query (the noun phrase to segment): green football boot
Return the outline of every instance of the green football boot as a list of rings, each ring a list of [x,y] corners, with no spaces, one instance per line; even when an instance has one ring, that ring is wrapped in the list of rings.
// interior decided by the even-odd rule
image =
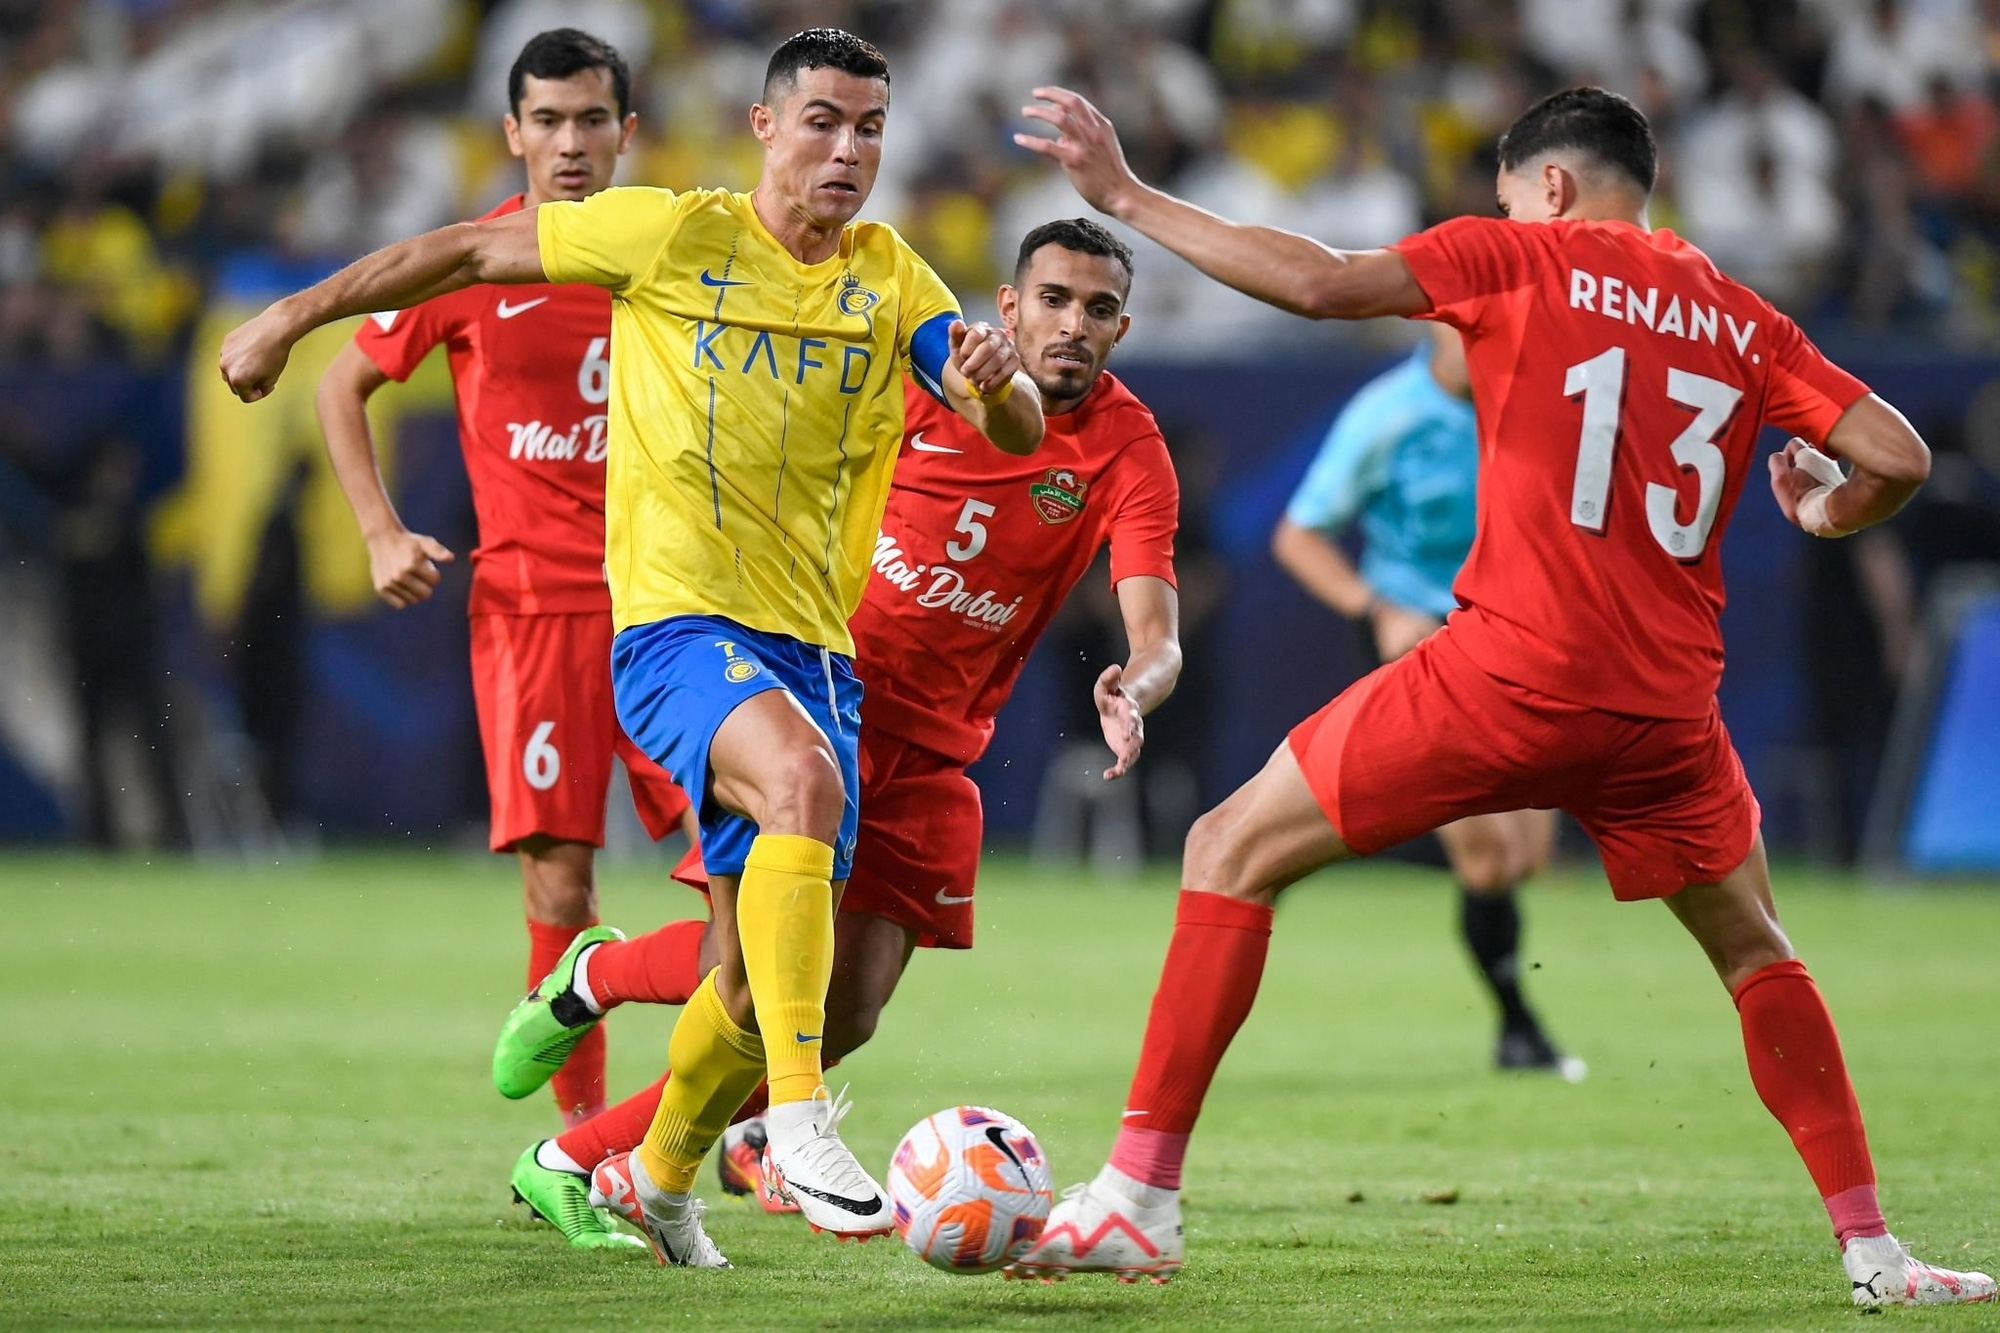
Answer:
[[[600,943],[624,940],[623,933],[613,928],[600,926],[580,932],[562,955],[553,969],[507,1017],[496,1042],[492,1066],[493,1083],[502,1095],[510,1099],[523,1099],[543,1087],[569,1056],[574,1047],[602,1017],[591,1012],[571,989],[578,958],[585,949]]]
[[[559,1228],[572,1247],[649,1250],[648,1241],[617,1229],[608,1212],[590,1206],[588,1179],[565,1171],[546,1168],[535,1159],[539,1144],[530,1146],[515,1163],[510,1179],[514,1200],[526,1204],[533,1215]]]

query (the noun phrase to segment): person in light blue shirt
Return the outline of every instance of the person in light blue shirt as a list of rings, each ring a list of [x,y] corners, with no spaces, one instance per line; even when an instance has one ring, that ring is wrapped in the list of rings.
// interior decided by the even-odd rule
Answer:
[[[1393,661],[1439,628],[1457,604],[1451,586],[1475,539],[1478,441],[1463,348],[1458,333],[1439,324],[1410,357],[1366,384],[1340,412],[1273,535],[1273,556],[1315,599],[1366,628],[1365,648],[1381,662]],[[1503,1069],[1547,1069],[1575,1081],[1585,1073],[1583,1062],[1559,1054],[1521,994],[1517,963],[1521,926],[1515,887],[1546,864],[1554,838],[1554,811],[1529,810],[1467,818],[1437,831],[1460,887],[1462,936],[1501,1012],[1496,1062]],[[1358,567],[1337,542],[1351,525],[1362,539]]]

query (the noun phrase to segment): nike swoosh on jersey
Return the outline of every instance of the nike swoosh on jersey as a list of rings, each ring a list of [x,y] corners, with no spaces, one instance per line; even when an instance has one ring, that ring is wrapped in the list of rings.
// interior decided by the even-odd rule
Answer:
[[[943,889],[939,889],[934,897],[937,904],[944,906],[958,905],[970,903],[974,900],[972,895],[958,896],[950,895]]]
[[[700,281],[704,286],[723,288],[744,285],[755,285],[751,280],[737,280],[714,277],[708,269],[704,269],[699,276]]]
[[[866,1216],[881,1209],[881,1201],[879,1196],[866,1200],[857,1200],[805,1185],[787,1181],[784,1188],[796,1192],[804,1192],[858,1216]]]
[[[932,443],[925,440],[921,431],[912,436],[910,443],[913,450],[920,452],[951,454],[962,454],[962,449]]]
[[[509,319],[544,303],[550,298],[545,296],[524,302],[518,305],[510,305],[504,298],[500,301],[496,309],[497,317],[503,320]]]

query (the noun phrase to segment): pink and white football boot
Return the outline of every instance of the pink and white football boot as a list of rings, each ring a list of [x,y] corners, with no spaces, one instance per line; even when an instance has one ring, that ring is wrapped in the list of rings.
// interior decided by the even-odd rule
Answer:
[[[1178,1191],[1148,1186],[1107,1165],[1093,1182],[1071,1186],[1052,1211],[1035,1245],[1005,1271],[1008,1278],[1058,1281],[1073,1273],[1098,1272],[1113,1274],[1120,1282],[1134,1283],[1144,1278],[1163,1285],[1183,1266],[1185,1246]]]
[[[1995,1300],[1996,1279],[1982,1272],[1958,1272],[1920,1262],[1891,1234],[1875,1237],[1850,1239],[1843,1249],[1843,1264],[1851,1284],[1852,1303],[1870,1308],[1888,1305],[1976,1303]]]

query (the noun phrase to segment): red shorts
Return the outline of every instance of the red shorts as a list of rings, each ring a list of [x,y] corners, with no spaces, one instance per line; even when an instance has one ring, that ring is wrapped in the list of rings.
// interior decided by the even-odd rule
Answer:
[[[499,852],[534,834],[602,846],[613,755],[625,762],[637,812],[648,833],[657,840],[676,830],[689,801],[664,771],[627,739],[616,719],[610,673],[611,617],[604,612],[522,615],[483,613],[470,616],[473,683],[486,767],[491,809],[490,846]]]
[[[973,894],[984,837],[981,795],[960,761],[863,726],[860,754],[861,783],[860,820],[852,872],[839,909],[881,917],[915,933],[920,948],[971,948],[974,930]],[[695,848],[673,872],[677,880],[706,893],[707,876]]]
[[[1359,855],[1371,854],[1466,816],[1528,808],[1561,808],[1578,820],[1597,846],[1615,896],[1625,901],[1669,896],[1689,884],[1717,882],[1748,858],[1761,815],[1716,706],[1700,719],[1652,719],[1614,714],[1556,700],[1486,674],[1449,641],[1447,630],[1362,679],[1293,730],[1288,741],[1314,796],[1347,845]]]

